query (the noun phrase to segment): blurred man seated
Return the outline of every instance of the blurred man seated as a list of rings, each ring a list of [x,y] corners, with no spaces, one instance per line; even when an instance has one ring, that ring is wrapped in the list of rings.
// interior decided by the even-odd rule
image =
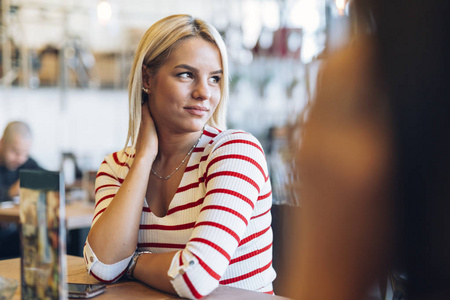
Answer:
[[[11,200],[14,197],[19,195],[19,171],[22,169],[41,169],[37,163],[29,156],[32,140],[31,131],[28,125],[23,122],[16,121],[8,124],[0,141],[0,202]]]
[[[0,140],[0,204],[6,201],[10,201],[15,197],[19,197],[19,171],[22,169],[41,169],[39,165],[29,156],[32,140],[31,130],[27,124],[23,122],[15,121],[8,124],[5,129],[2,137]],[[0,223],[0,255],[0,259],[19,256],[20,252],[19,232],[16,224]]]

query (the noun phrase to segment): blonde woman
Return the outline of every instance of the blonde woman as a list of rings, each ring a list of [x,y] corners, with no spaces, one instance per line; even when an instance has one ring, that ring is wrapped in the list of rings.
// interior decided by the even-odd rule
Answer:
[[[271,190],[264,153],[258,141],[247,132],[225,129],[225,118],[228,93],[228,73],[226,48],[218,31],[205,22],[187,15],[174,15],[160,20],[148,29],[141,40],[136,53],[130,77],[129,90],[130,113],[127,148],[106,157],[98,172],[96,183],[96,207],[93,222],[84,250],[87,268],[91,275],[104,282],[112,282],[124,275],[161,290],[191,299],[198,299],[210,293],[220,284],[273,294],[272,283],[276,275],[272,267]]]

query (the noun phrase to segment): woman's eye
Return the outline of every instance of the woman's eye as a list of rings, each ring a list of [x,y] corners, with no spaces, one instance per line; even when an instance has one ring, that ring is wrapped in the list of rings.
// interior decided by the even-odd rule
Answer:
[[[219,77],[221,76],[214,76],[210,78],[210,82],[213,83],[219,83],[221,78]]]
[[[183,78],[191,78],[193,77],[192,73],[188,72],[185,72],[177,74],[178,77]]]

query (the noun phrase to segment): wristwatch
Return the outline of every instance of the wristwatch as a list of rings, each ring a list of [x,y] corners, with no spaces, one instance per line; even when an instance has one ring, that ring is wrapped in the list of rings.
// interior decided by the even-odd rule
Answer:
[[[136,266],[137,261],[140,256],[145,253],[152,253],[149,251],[136,251],[133,256],[128,266],[125,275],[126,273],[127,278],[134,280],[133,273]]]

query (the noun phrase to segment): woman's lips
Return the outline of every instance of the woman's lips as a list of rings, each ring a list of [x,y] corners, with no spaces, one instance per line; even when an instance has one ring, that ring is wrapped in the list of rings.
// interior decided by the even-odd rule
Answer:
[[[209,110],[210,109],[204,108],[206,107],[196,106],[192,106],[190,107],[184,107],[185,110],[190,114],[197,116],[205,116]]]

